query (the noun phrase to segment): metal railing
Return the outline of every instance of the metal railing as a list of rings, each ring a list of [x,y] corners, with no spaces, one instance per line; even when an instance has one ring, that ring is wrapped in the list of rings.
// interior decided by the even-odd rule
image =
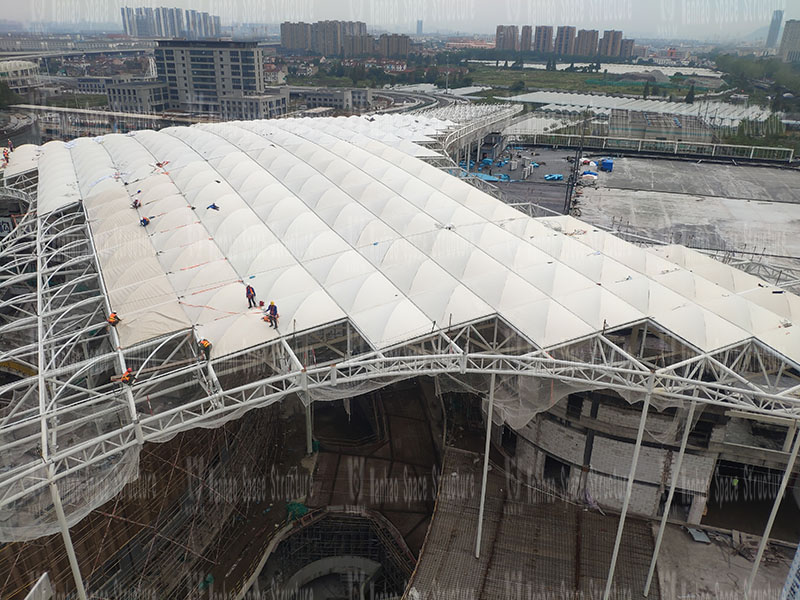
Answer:
[[[700,142],[690,142],[595,136],[585,136],[581,141],[581,135],[575,134],[540,133],[527,134],[518,133],[509,135],[509,143],[522,143],[542,146],[581,147],[588,149],[619,151],[628,151],[674,155],[687,155],[714,158],[757,160],[791,163],[794,159],[794,150],[789,148],[746,146]]]
[[[480,131],[490,132],[492,128],[505,121],[509,121],[517,114],[523,110],[523,106],[513,106],[496,111],[485,118],[474,119],[464,125],[446,133],[442,141],[442,146],[446,153],[450,153],[454,145],[458,142],[468,138]]]

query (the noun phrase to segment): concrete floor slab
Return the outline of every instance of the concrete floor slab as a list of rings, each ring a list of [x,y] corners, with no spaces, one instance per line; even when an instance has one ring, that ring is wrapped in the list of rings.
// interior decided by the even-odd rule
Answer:
[[[697,162],[623,157],[615,159],[613,172],[601,175],[600,185],[609,188],[639,190],[751,200],[796,203],[800,202],[800,170]]]
[[[754,563],[734,549],[727,535],[710,534],[713,543],[707,544],[694,542],[686,531],[675,525],[669,525],[665,531],[658,563],[659,582],[664,600],[683,598],[721,598],[744,599],[744,586]],[[793,554],[792,550],[771,544],[760,567],[750,598],[778,599],[787,575]],[[753,545],[757,542],[757,538],[752,538]]]
[[[654,238],[697,248],[723,249],[771,254],[777,257],[800,257],[800,205],[778,202],[752,201],[694,196],[658,192],[602,188],[586,190],[581,205],[582,219],[593,224],[645,233]],[[778,259],[770,258],[771,263],[781,263]]]

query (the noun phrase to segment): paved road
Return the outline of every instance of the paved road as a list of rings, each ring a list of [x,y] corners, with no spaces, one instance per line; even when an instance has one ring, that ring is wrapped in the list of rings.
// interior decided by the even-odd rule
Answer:
[[[542,166],[533,170],[528,180],[494,183],[502,192],[505,203],[533,202],[556,212],[562,212],[566,194],[566,181],[570,175],[571,163],[565,159],[575,154],[567,150],[556,150],[539,148],[533,149],[513,150],[514,157],[521,156],[518,160],[524,165],[534,161]],[[497,175],[503,173],[508,174],[512,180],[521,176],[521,167],[512,172],[507,166],[502,168],[492,167],[492,174]],[[549,182],[544,180],[546,174],[560,174],[565,177],[563,182]]]
[[[624,157],[615,159],[614,172],[601,174],[599,186],[609,191],[652,192],[659,194],[675,194],[693,205],[697,198],[723,198],[733,200],[800,204],[800,171],[777,168],[712,164],[712,163]],[[503,200],[509,203],[531,201],[559,212],[563,209],[566,184],[545,182],[542,177],[549,173],[560,173],[568,178],[571,163],[564,159],[573,154],[569,150],[535,149],[526,148],[513,154],[521,154],[523,161],[534,160],[545,165],[534,171],[527,181],[494,184],[503,191]],[[520,176],[520,171],[493,168],[494,176],[505,171],[512,179]],[[686,223],[687,231],[691,229],[690,223]],[[596,159],[602,156],[586,155]],[[620,193],[620,197],[633,197]]]

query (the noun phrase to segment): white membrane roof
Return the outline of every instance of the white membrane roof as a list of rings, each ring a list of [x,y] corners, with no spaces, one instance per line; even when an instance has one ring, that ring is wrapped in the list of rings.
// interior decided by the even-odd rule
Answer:
[[[118,329],[123,347],[192,326],[212,343],[218,357],[293,333],[349,319],[374,349],[407,342],[439,327],[500,315],[537,346],[547,348],[648,317],[704,353],[756,337],[795,362],[800,362],[800,336],[792,324],[800,299],[723,264],[683,248],[642,249],[571,217],[532,219],[462,181],[416,158],[401,130],[405,119],[292,119],[205,124],[44,144],[39,161],[39,214],[83,200],[111,305],[123,320]],[[261,320],[260,310],[247,308],[245,284],[254,286],[259,301],[276,301],[281,317],[278,332]],[[134,196],[143,202],[139,210],[129,207]],[[142,215],[152,219],[148,228],[138,225]]]

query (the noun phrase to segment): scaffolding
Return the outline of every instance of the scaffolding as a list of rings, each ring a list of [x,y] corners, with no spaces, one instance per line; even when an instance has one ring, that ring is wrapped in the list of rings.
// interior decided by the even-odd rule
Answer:
[[[117,495],[71,529],[72,544],[81,550],[78,562],[88,590],[96,597],[118,598],[129,597],[190,598],[204,577],[212,572],[223,578],[220,565],[227,565],[226,557],[235,557],[250,533],[252,512],[266,502],[263,489],[247,483],[269,480],[270,468],[276,463],[282,448],[278,406],[252,412],[250,418],[234,421],[216,429],[184,432],[165,444],[147,444],[142,448],[138,464],[140,475]],[[30,574],[38,568],[47,568],[56,590],[63,593],[74,587],[65,548],[50,536],[36,541],[7,544],[0,548],[0,572],[6,574],[0,582],[0,595],[5,598],[23,597],[27,589]],[[68,489],[63,495],[65,504],[70,502]]]
[[[353,507],[328,507],[305,515],[285,536],[267,561],[265,570],[274,576],[267,593],[277,597],[285,596],[289,590],[285,589],[288,580],[303,567],[326,558],[341,557],[359,557],[381,565],[377,573],[359,585],[370,587],[382,597],[400,596],[416,564],[416,560],[397,531],[381,514],[368,509]]]

